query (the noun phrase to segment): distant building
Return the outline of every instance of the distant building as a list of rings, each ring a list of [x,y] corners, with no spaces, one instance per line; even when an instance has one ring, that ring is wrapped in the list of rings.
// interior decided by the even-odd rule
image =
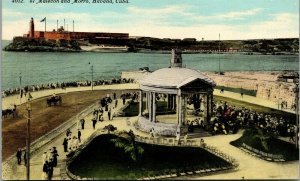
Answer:
[[[62,26],[56,31],[35,31],[34,22],[33,18],[32,17],[30,23],[29,27],[29,31],[28,34],[24,34],[23,37],[28,38],[40,38],[56,40],[62,39],[67,40],[80,40],[99,39],[129,39],[129,34],[127,33],[118,33],[98,32],[73,32],[65,31],[64,27]]]
[[[196,38],[184,38],[183,41],[190,42],[196,42]]]

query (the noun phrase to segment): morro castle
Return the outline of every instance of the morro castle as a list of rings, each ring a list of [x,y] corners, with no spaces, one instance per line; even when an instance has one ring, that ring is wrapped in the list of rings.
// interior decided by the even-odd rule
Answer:
[[[129,39],[129,34],[127,33],[117,33],[97,32],[74,32],[74,27],[72,32],[70,31],[66,31],[64,26],[59,27],[61,28],[53,29],[53,31],[35,31],[34,21],[32,17],[31,20],[29,24],[29,29],[28,34],[24,34],[22,38],[32,38],[37,39],[42,38],[52,40],[61,40],[59,39],[68,40],[88,40],[93,42],[96,43],[99,41],[103,42],[110,41],[115,40],[113,41],[123,42]]]

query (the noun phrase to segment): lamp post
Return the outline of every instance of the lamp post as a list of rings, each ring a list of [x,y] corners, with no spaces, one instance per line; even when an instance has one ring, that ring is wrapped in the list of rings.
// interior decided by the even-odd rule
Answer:
[[[91,74],[92,72],[91,76],[92,74],[91,81],[91,88],[93,92],[93,63],[92,65],[89,61],[90,66],[91,65],[90,69],[91,67]]]
[[[29,180],[30,180],[30,122],[31,118],[30,114],[32,110],[31,107],[30,103],[27,103],[26,108],[28,114],[27,121],[27,134],[26,143],[27,149],[26,148],[27,156],[26,154],[27,158],[26,156],[27,161],[26,170],[26,179]]]
[[[20,84],[20,105],[21,103],[21,82],[22,78],[21,71],[19,76]]]

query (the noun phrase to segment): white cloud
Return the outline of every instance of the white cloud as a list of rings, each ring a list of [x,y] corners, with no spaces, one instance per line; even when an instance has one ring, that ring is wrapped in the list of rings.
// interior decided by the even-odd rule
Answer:
[[[173,5],[167,6],[160,8],[144,8],[136,7],[132,6],[127,8],[128,12],[133,15],[153,16],[162,16],[174,14],[183,14],[181,13],[189,7],[189,6],[185,4],[181,5]]]
[[[219,14],[208,16],[194,16],[194,19],[199,20],[216,20],[229,19],[233,20],[234,19],[243,19],[249,16],[253,16],[257,14],[262,11],[262,8],[255,8],[255,9],[240,11],[236,11],[225,13]]]
[[[11,9],[3,8],[2,11],[2,16],[5,17],[3,16],[8,17],[17,17],[24,16],[27,14],[22,12],[21,12]]]

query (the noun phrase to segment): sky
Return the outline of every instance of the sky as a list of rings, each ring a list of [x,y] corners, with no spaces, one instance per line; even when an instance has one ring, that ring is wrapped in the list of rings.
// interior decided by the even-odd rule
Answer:
[[[47,32],[56,29],[57,19],[59,22],[59,26],[62,26],[65,18],[66,25],[65,29],[72,31],[72,21],[75,20],[75,31],[94,32],[104,32],[127,33],[131,36],[147,36],[161,38],[192,38],[208,40],[218,40],[221,33],[220,39],[227,40],[251,39],[294,38],[299,38],[299,0],[128,0],[130,3],[116,3],[116,0],[112,0],[114,3],[92,3],[93,0],[89,0],[90,3],[77,3],[72,4],[74,0],[56,0],[60,3],[35,3],[38,1],[57,1],[55,0],[20,0],[24,3],[13,3],[12,0],[2,0],[2,39],[6,40],[10,40],[15,36],[21,36],[28,32],[30,17],[35,18],[35,31],[44,31],[44,22],[40,22],[45,16],[47,20]],[[61,3],[61,1],[70,1],[70,3]],[[36,1],[31,4],[30,1]],[[97,0],[100,1],[108,1],[106,0]]]

